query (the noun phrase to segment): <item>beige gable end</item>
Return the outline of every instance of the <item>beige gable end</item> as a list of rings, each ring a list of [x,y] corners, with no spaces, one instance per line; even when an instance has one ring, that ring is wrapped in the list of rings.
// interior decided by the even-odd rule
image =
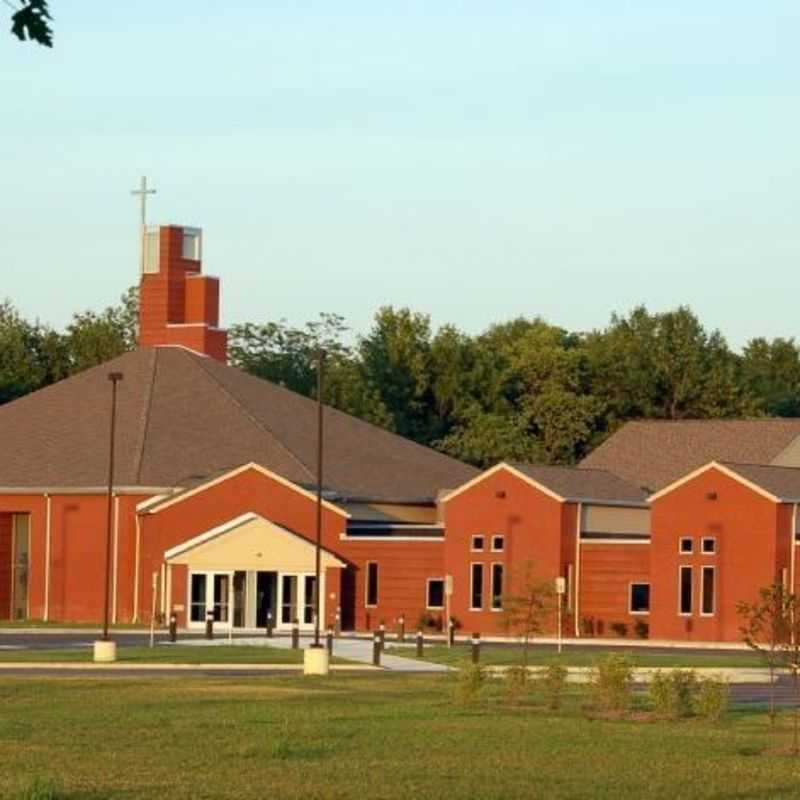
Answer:
[[[255,570],[293,572],[306,572],[315,570],[315,548],[313,544],[291,532],[257,515],[248,515],[202,535],[166,553],[169,564],[184,564],[195,570]],[[344,567],[343,563],[324,548],[321,554],[321,568]]]

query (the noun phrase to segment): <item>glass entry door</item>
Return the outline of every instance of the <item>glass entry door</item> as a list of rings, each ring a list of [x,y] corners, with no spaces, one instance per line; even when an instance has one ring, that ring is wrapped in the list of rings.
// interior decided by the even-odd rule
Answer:
[[[231,610],[233,606],[233,592],[234,582],[232,573],[210,572],[203,573],[190,573],[190,616],[189,621],[196,626],[205,624],[207,612],[212,612],[215,624],[220,624],[223,628],[231,625]]]
[[[314,600],[315,574],[281,574],[279,584],[280,595],[279,599],[280,611],[280,623],[282,627],[289,627],[296,621],[301,627],[310,628],[314,626]]]

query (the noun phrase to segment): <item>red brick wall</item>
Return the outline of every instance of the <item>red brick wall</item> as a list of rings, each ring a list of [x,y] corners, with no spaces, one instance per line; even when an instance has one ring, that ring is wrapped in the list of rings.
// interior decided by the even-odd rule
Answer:
[[[526,563],[531,563],[538,578],[550,582],[565,571],[563,559],[570,545],[563,540],[570,527],[574,530],[574,511],[564,510],[564,505],[506,470],[499,470],[443,504],[446,528],[445,547],[445,570],[454,576],[453,613],[466,632],[502,633],[501,614],[488,609],[491,600],[490,579],[492,563],[505,563],[505,592],[512,588],[516,576],[518,581]],[[484,611],[470,611],[470,564],[474,562],[484,563]],[[504,553],[494,553],[490,550],[492,534],[502,534],[505,539]],[[470,552],[471,539],[474,534],[483,534],[485,541],[484,553]]]
[[[780,576],[781,567],[789,565],[785,533],[791,517],[776,504],[713,467],[659,499],[652,504],[652,558],[651,637],[679,640],[738,641],[740,620],[736,612],[737,601],[756,601],[759,588],[768,585]],[[714,616],[700,616],[700,568],[702,564],[716,565],[716,606]],[[693,566],[693,611],[689,617],[678,615],[678,567],[681,563]],[[703,555],[700,551],[700,539],[704,536],[716,537],[716,556]],[[691,536],[694,541],[694,555],[679,554],[680,536]],[[709,493],[716,493],[716,499],[709,499]],[[779,537],[784,545],[778,548]]]
[[[651,582],[650,569],[650,544],[608,544],[587,542],[583,540],[580,550],[580,603],[578,612],[582,635],[608,636],[615,637],[620,635],[612,626],[616,623],[625,625],[627,638],[635,637],[635,625],[638,620],[649,624],[649,615],[629,614],[629,587],[632,582]],[[651,605],[652,609],[653,588],[651,584]]]

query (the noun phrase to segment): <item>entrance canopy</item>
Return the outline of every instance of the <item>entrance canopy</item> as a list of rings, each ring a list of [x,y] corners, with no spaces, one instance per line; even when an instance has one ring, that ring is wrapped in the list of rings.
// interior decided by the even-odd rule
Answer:
[[[313,571],[315,562],[315,544],[253,512],[249,512],[196,536],[166,551],[165,559],[168,564],[186,565],[192,569],[239,570],[294,572]],[[321,569],[346,567],[344,563],[327,549],[321,548]]]

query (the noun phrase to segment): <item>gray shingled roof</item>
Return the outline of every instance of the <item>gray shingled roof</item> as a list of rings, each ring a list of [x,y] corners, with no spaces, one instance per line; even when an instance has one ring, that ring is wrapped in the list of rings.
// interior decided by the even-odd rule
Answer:
[[[744,464],[725,462],[719,462],[748,481],[760,487],[781,500],[792,502],[800,501],[800,468],[753,464]]]
[[[0,407],[0,487],[102,487],[107,479],[107,454],[110,388],[107,374],[114,369],[125,374],[119,388],[116,482],[118,486],[174,487],[193,485],[252,460],[302,486],[315,483],[316,445],[316,402],[228,366],[180,348],[142,348]],[[325,411],[325,489],[353,497],[390,500],[432,499],[441,488],[458,485],[477,475],[477,469],[329,407]]]
[[[765,419],[748,420],[635,421],[627,423],[585,458],[580,467],[608,470],[637,485],[656,491],[712,460],[740,463],[771,464],[800,436],[800,419]]]
[[[566,500],[621,504],[646,505],[647,493],[638,487],[607,471],[592,469],[532,465],[515,463],[509,465],[521,472]]]

